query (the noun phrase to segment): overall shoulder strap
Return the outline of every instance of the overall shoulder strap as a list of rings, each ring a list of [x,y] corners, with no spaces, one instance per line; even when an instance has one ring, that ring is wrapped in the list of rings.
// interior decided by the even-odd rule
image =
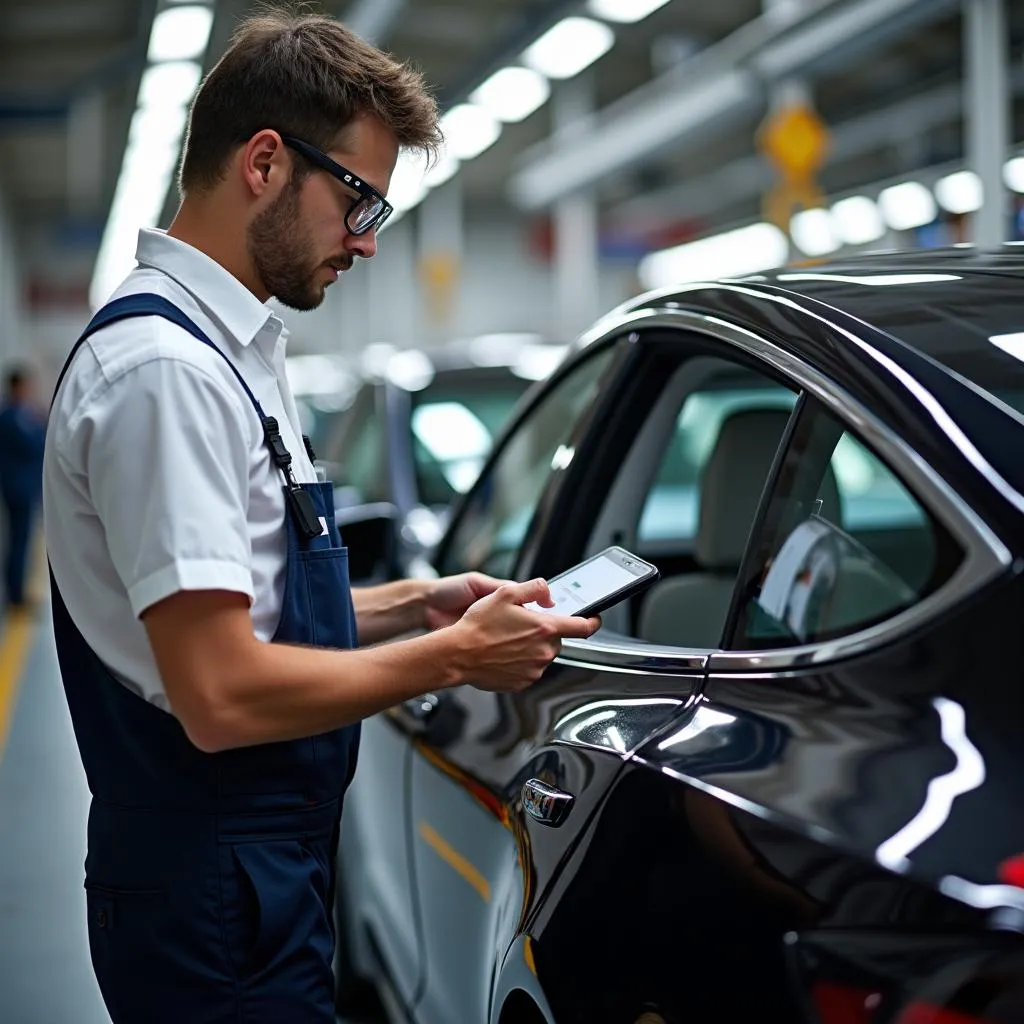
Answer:
[[[75,356],[84,342],[99,329],[120,320],[149,316],[159,316],[176,324],[218,354],[225,362],[237,380],[257,413],[263,429],[264,441],[273,462],[284,478],[288,504],[301,534],[308,539],[320,535],[320,526],[309,498],[303,489],[296,483],[291,466],[293,458],[284,443],[277,420],[267,415],[239,371],[224,352],[180,309],[165,297],[152,293],[137,293],[114,300],[98,310],[74,345],[61,371],[54,389],[54,399]]]
[[[217,353],[226,363],[236,378],[263,423],[268,419],[264,413],[260,404],[235,366],[223,351],[179,308],[162,296],[152,293],[137,293],[114,300],[98,310],[74,345],[60,373],[54,392],[55,397],[75,356],[84,342],[98,330],[111,324],[125,319],[150,316],[159,316],[174,323]]]

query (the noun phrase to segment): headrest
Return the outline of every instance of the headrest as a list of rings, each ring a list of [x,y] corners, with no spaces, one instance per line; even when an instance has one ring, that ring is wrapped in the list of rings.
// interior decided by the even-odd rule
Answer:
[[[790,411],[783,409],[749,409],[735,412],[724,420],[711,455],[704,469],[701,480],[699,520],[695,548],[696,559],[704,569],[737,570],[741,559],[770,468],[791,415]]]

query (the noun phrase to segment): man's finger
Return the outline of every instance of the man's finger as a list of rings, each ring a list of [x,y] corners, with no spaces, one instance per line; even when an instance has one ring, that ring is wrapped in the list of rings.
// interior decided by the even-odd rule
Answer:
[[[502,586],[510,585],[512,581],[499,579],[477,572],[473,572],[466,575],[466,581],[471,591],[477,599],[487,596]]]
[[[575,638],[584,639],[589,637],[599,629],[601,625],[600,617],[562,616],[549,615],[545,613],[545,618],[549,619],[555,627],[559,635],[564,638]]]
[[[536,602],[548,607],[552,606],[547,580],[539,578],[522,583],[515,583],[502,588],[501,592],[506,598],[508,603],[521,605],[531,602]]]

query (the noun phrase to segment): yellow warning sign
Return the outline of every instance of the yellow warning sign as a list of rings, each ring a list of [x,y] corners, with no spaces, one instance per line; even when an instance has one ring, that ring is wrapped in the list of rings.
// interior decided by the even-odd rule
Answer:
[[[781,182],[765,196],[765,218],[787,232],[793,212],[822,205],[824,199],[816,178],[828,154],[830,139],[827,127],[811,106],[802,102],[791,102],[773,111],[761,126],[757,138],[759,149],[780,170]]]

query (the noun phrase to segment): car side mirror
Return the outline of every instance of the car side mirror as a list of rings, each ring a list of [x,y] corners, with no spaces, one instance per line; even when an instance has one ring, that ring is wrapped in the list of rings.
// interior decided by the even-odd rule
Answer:
[[[348,550],[349,575],[352,582],[365,585],[379,583],[395,578],[398,574],[398,511],[394,505],[384,502],[347,507],[336,510],[335,519],[343,544]]]

